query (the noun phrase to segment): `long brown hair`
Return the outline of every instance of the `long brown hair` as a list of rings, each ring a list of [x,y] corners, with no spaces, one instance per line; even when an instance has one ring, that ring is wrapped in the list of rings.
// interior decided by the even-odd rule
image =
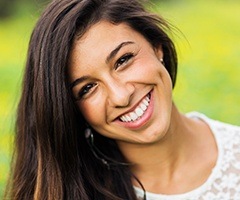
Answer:
[[[68,84],[67,71],[68,62],[73,42],[76,38],[80,38],[91,26],[101,20],[106,20],[116,24],[124,22],[144,36],[155,48],[162,47],[164,54],[164,63],[172,79],[173,87],[175,83],[177,68],[177,58],[174,45],[165,31],[169,29],[168,24],[161,18],[146,11],[137,0],[54,0],[46,9],[40,18],[31,36],[23,84],[23,88],[18,110],[16,126],[16,145],[12,167],[12,175],[10,179],[5,198],[14,199],[60,200],[67,199],[71,200],[76,199],[86,200],[95,199],[99,200],[110,199],[137,199],[131,181],[131,173],[128,166],[116,166],[109,169],[95,157],[88,145],[84,136],[86,126],[83,118],[75,106],[72,97]],[[96,145],[105,155],[120,162],[124,162],[124,158],[114,141],[96,133]]]

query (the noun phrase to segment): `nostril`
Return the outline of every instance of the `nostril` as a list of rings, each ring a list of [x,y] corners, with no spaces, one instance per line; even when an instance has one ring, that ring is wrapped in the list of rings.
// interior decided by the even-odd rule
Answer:
[[[108,83],[108,88],[107,86],[108,92],[109,104],[113,107],[117,108],[121,108],[129,106],[133,95],[135,90],[135,87],[131,84],[121,81],[118,80],[118,81],[115,80],[110,83]]]
[[[123,92],[119,90],[118,89],[117,93],[113,93],[110,95],[109,96],[109,101],[110,101],[112,106],[116,108],[121,108],[129,106],[131,101],[132,94],[130,93]]]

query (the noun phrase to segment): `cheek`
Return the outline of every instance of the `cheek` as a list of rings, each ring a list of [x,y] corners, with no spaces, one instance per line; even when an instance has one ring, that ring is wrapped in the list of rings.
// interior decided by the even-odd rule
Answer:
[[[166,82],[166,83],[169,82],[170,77],[167,71],[157,58],[153,58],[151,59],[147,59],[140,61],[139,61],[137,69],[134,72],[135,77],[141,77],[150,82],[151,83]]]
[[[141,52],[141,54],[139,54],[139,58],[137,61],[138,69],[135,73],[145,77],[149,79],[154,80],[160,77],[158,76],[163,72],[162,68],[164,67],[161,63],[160,61],[154,52],[150,48],[150,52],[146,51]]]
[[[88,100],[84,100],[78,104],[79,109],[86,121],[92,126],[97,126],[100,124],[102,124],[105,118],[105,110],[104,103],[101,101],[99,101],[96,99],[92,101],[90,100],[92,99],[86,99]]]
[[[167,70],[164,65],[159,61],[157,57],[154,57],[152,60],[152,62],[149,62],[149,66],[147,70],[148,70],[146,74],[151,80],[157,83],[159,83],[165,85],[165,87],[173,89],[172,88],[172,81],[170,76]]]

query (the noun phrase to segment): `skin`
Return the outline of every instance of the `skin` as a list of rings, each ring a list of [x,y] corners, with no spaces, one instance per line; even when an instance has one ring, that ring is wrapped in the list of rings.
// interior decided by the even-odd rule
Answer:
[[[69,74],[69,81],[74,85],[72,91],[80,111],[90,126],[103,135],[116,140],[120,149],[129,162],[135,163],[131,169],[136,176],[140,179],[147,191],[155,193],[175,194],[189,191],[199,186],[205,182],[216,162],[217,156],[217,150],[214,138],[208,126],[202,121],[198,119],[190,119],[179,113],[172,101],[172,83],[169,75],[164,66],[159,60],[164,57],[161,47],[155,49],[151,45],[142,35],[135,31],[125,24],[114,25],[105,21],[101,21],[94,25],[79,39],[75,41],[70,57]],[[145,97],[150,95],[150,105],[142,117],[135,122],[122,122],[119,117],[134,110]],[[137,184],[133,179],[133,184]]]

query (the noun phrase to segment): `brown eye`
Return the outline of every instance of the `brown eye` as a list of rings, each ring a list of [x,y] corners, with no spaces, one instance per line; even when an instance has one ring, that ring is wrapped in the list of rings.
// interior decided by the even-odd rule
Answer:
[[[119,69],[118,68],[123,66],[126,65],[133,56],[133,54],[131,53],[129,53],[124,55],[118,59],[115,65],[115,69]]]
[[[78,98],[82,98],[83,97],[90,92],[91,92],[91,90],[98,84],[96,83],[90,83],[86,85],[79,91],[78,96]]]

